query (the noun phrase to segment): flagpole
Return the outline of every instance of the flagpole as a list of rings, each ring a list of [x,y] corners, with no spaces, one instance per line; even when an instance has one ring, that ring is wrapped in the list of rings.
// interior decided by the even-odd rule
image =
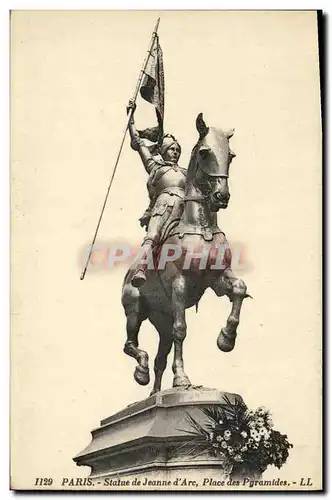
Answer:
[[[90,248],[86,263],[79,280],[83,280],[85,276],[95,243],[103,215],[107,202],[109,194],[122,151],[127,132],[134,110],[135,109],[131,108],[128,117],[122,140],[120,146],[116,159],[111,178],[108,187],[97,225]],[[135,90],[133,95],[132,102],[135,103],[136,101],[141,84],[155,41],[158,35],[158,31],[160,20],[160,18],[158,18],[156,25],[154,29],[146,56],[141,70],[139,76]]]

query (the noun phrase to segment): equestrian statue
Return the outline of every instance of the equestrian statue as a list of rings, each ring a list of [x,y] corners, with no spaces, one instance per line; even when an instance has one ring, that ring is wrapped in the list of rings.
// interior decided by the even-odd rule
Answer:
[[[161,247],[168,245],[182,249],[180,255],[175,259],[166,262],[164,267],[148,268],[146,259],[129,269],[125,277],[122,290],[122,302],[126,316],[127,339],[123,351],[137,360],[134,377],[139,384],[146,385],[150,382],[148,354],[139,347],[138,336],[143,321],[148,319],[159,333],[159,345],[154,364],[155,379],[151,395],[159,391],[169,352],[174,344],[174,358],[172,367],[174,375],[173,387],[190,386],[190,381],[185,371],[183,357],[183,343],[187,333],[186,309],[198,304],[205,291],[210,288],[220,297],[225,295],[230,299],[232,306],[226,325],[219,333],[217,344],[220,350],[228,352],[234,348],[243,300],[248,296],[245,282],[235,276],[231,268],[232,257],[225,235],[218,226],[217,217],[218,210],[227,208],[230,197],[228,182],[230,164],[235,155],[230,148],[229,141],[234,132],[207,126],[201,113],[197,116],[196,126],[199,137],[193,149],[187,171],[178,165],[182,148],[172,134],[164,135],[159,147],[150,148],[135,127],[134,117],[136,106],[131,100],[127,108],[131,113],[129,128],[132,148],[138,152],[148,175],[149,206],[140,220],[142,226],[146,226],[146,236],[143,241],[144,255],[151,251],[157,263]],[[184,264],[187,255],[193,255],[202,247],[209,248],[205,259],[192,259],[188,269]],[[224,247],[223,266],[216,266],[216,250]]]
[[[149,205],[140,220],[141,226],[147,228],[139,257],[130,267],[124,279],[122,290],[122,303],[125,311],[127,338],[123,352],[137,360],[134,377],[139,384],[146,385],[150,382],[148,353],[140,348],[138,338],[142,322],[148,319],[159,333],[160,341],[154,364],[155,377],[152,394],[160,391],[162,378],[171,349],[174,344],[173,387],[183,387],[192,386],[185,371],[183,357],[183,343],[187,333],[186,308],[197,306],[205,291],[210,287],[218,297],[227,296],[231,302],[231,311],[217,339],[218,348],[227,353],[234,348],[243,300],[248,296],[245,282],[235,276],[231,268],[232,255],[224,233],[218,226],[217,213],[220,209],[226,209],[230,198],[228,180],[230,165],[235,155],[231,150],[229,142],[235,130],[224,131],[206,124],[201,113],[197,115],[196,124],[198,139],[192,151],[187,171],[178,164],[182,147],[172,134],[164,134],[164,79],[163,58],[158,35],[158,19],[136,87],[134,94],[127,107],[127,124],[117,157],[102,209],[81,279],[83,280],[87,269],[128,129],[132,148],[138,152],[148,176]],[[159,126],[139,132],[135,126],[136,101],[139,91],[142,98],[154,106]]]

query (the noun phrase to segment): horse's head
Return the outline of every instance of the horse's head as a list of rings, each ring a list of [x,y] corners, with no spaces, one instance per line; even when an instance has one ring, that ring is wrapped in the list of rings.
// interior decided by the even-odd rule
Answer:
[[[229,140],[234,133],[234,129],[226,132],[216,128],[207,126],[203,119],[201,112],[196,119],[196,125],[199,135],[199,140],[192,152],[192,159],[188,171],[188,178],[197,189],[205,196],[209,203],[211,211],[215,212],[222,208],[227,208],[230,196],[228,184],[229,167],[231,162],[235,155],[231,150],[229,146]]]

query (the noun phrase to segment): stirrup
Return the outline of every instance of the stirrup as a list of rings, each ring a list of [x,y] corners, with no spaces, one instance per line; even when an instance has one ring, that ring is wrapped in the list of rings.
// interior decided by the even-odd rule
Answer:
[[[146,282],[146,278],[145,274],[143,270],[139,269],[132,278],[131,283],[135,288],[138,288],[142,286]]]

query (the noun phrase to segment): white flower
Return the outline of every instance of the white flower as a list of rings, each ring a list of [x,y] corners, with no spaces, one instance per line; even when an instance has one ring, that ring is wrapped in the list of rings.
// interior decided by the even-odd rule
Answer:
[[[256,443],[260,443],[259,442],[261,439],[261,434],[260,436],[259,432],[256,432],[252,437]]]
[[[255,423],[252,419],[252,421],[250,421],[248,425],[250,428],[254,428],[255,427]]]
[[[243,452],[247,451],[248,447],[247,449],[247,446],[242,446],[244,447],[241,447],[240,451]]]
[[[223,424],[223,421],[221,420],[219,420],[219,424]]]
[[[267,417],[266,422],[266,423],[269,427],[273,427],[273,419],[272,421],[271,417]]]
[[[228,437],[229,439],[231,435],[231,431],[229,430],[225,430],[224,433],[224,437],[227,438]]]
[[[227,448],[227,444],[226,441],[222,441],[221,446],[223,448]]]
[[[266,415],[268,413],[266,409],[264,407],[260,407],[256,410],[256,414],[261,417]]]
[[[259,417],[256,421],[257,426],[259,427],[263,427],[265,423],[263,418],[261,417]]]
[[[229,454],[232,455],[234,454],[234,449],[231,447],[229,445],[227,449]]]
[[[238,462],[243,462],[243,460],[240,454],[236,454],[234,457],[234,460]]]
[[[265,427],[261,427],[258,432],[259,432],[259,435],[265,439],[269,439],[271,432]]]
[[[250,431],[250,435],[253,439],[258,433],[255,429],[251,429]]]
[[[247,432],[246,431],[242,431],[241,434],[242,437],[245,438],[248,436]]]
[[[218,442],[222,441],[222,438],[219,434],[216,438],[216,439]]]
[[[252,429],[250,432],[250,434],[251,438],[257,442],[261,441],[260,440],[260,435],[256,430]]]

